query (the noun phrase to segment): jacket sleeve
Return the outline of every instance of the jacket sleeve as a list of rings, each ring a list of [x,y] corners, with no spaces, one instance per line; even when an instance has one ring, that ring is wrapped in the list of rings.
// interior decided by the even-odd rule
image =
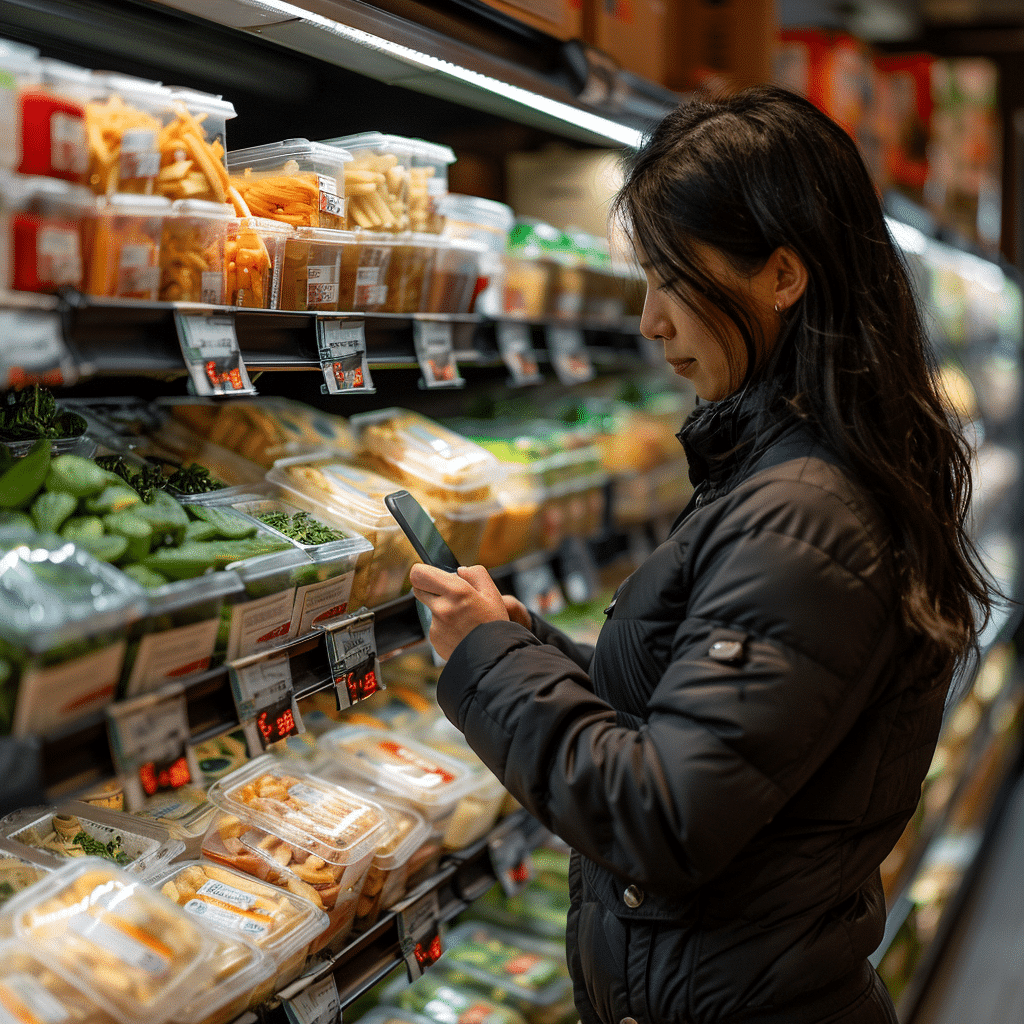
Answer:
[[[651,693],[646,721],[636,729],[621,725],[613,708],[593,694],[586,673],[563,653],[512,622],[479,625],[455,650],[439,680],[438,697],[444,711],[507,789],[539,820],[591,860],[652,891],[678,895],[715,876],[765,826],[828,757],[874,697],[895,650],[898,614],[888,563],[845,503],[810,495],[795,503],[791,487],[730,509],[701,540],[682,588],[690,591],[675,632],[667,667]]]
[[[541,643],[555,647],[567,656],[577,665],[586,672],[589,668],[594,652],[593,646],[578,643],[536,614],[531,612],[532,625],[531,630]]]

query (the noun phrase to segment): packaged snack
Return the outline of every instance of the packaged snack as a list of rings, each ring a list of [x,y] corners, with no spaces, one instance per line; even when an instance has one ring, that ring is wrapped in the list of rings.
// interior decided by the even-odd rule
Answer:
[[[172,1019],[177,1024],[227,1024],[245,1011],[247,1007],[259,1005],[272,995],[276,966],[272,958],[244,937],[226,935],[219,937],[213,956],[216,971],[213,976]]]
[[[229,224],[234,218],[232,208],[226,204],[191,199],[174,201],[171,214],[164,220],[160,254],[160,282],[159,299],[163,301],[221,304],[225,303],[225,243]]]
[[[123,662],[128,625],[143,614],[145,603],[142,588],[115,569],[65,541],[34,538],[5,544],[0,566],[0,640],[4,681],[0,703],[0,732],[18,735],[43,734],[101,709],[113,698]],[[14,465],[37,457],[31,453]]]
[[[459,315],[469,313],[476,290],[482,260],[486,251],[482,244],[469,240],[446,239],[438,247],[436,260],[430,280],[430,285],[422,307],[423,311]]]
[[[327,915],[307,899],[258,880],[250,875],[209,861],[196,860],[173,865],[166,873],[151,879],[150,884],[168,898],[212,928],[234,937],[244,937],[270,956],[276,965],[271,984],[274,991],[281,989],[301,973],[311,943],[328,925]]]
[[[345,166],[345,191],[349,205],[349,225],[355,230],[396,233],[410,230],[408,185],[412,153],[411,140],[377,132],[366,133],[327,140],[325,144],[349,152],[353,158]]]
[[[416,554],[385,505],[384,496],[396,489],[393,483],[375,473],[346,463],[328,454],[317,456],[298,456],[278,461],[267,475],[267,481],[277,487],[290,502],[365,538],[373,547],[372,560],[357,567],[350,598],[350,607],[376,607],[399,596],[405,587],[410,567],[416,559]]]
[[[171,203],[163,197],[138,195],[112,195],[98,201],[95,216],[85,223],[85,292],[100,297],[133,298],[151,301],[157,300],[160,283],[160,247],[164,221],[171,213]]]
[[[42,851],[51,857],[61,859],[99,857],[135,875],[144,875],[158,869],[182,852],[184,844],[170,838],[167,829],[125,813],[75,801],[70,801],[57,807],[47,808],[24,808],[7,815],[0,822],[0,832],[10,843]]]
[[[411,313],[430,309],[429,299],[436,270],[435,264],[441,250],[437,237],[421,234],[411,234],[394,240],[385,280],[386,292],[381,311],[391,313]]]
[[[443,226],[443,218],[439,208],[448,192],[448,168],[456,159],[453,150],[446,146],[411,138],[411,165],[409,170],[408,195],[409,227],[414,232],[440,233]]]
[[[12,920],[16,939],[37,948],[52,966],[126,1024],[156,1024],[173,1017],[218,970],[213,958],[218,943],[215,934],[197,927],[187,915],[135,877],[97,858],[87,857],[68,864],[10,901],[5,911]]]
[[[354,242],[342,246],[339,276],[339,311],[376,312],[383,310],[388,300],[391,260],[396,248],[395,239],[390,235],[373,232],[358,232],[353,235]]]
[[[85,104],[85,122],[89,148],[88,186],[95,194],[130,193],[152,194],[161,162],[159,143],[160,132],[171,114],[171,90],[157,83],[126,75],[93,72],[93,78],[103,95]]]
[[[454,983],[440,967],[425,974],[410,985],[406,978],[398,978],[386,986],[382,995],[382,1002],[396,1005],[397,1010],[383,1004],[376,1012],[380,1015],[377,1019],[390,1019],[393,1013],[422,1015],[436,1024],[525,1024],[524,1018],[513,1008],[500,1003],[469,986]],[[403,1015],[396,1019],[404,1024],[407,1018]]]
[[[83,281],[82,241],[85,223],[94,211],[93,197],[87,190],[53,178],[19,176],[0,171],[0,231],[4,237],[0,245],[0,289],[39,292],[54,292],[63,287],[81,288]]]
[[[285,242],[279,302],[279,308],[289,310],[327,312],[338,310],[340,271],[343,247],[355,245],[354,235],[348,232],[316,227],[297,227]]]
[[[345,201],[346,183],[344,168],[353,158],[343,148],[308,142],[304,139],[290,139],[268,145],[228,152],[227,159],[237,212],[242,216],[268,217],[296,227],[312,227],[342,229],[346,227]]]
[[[42,956],[31,948],[8,939],[0,944],[0,1005],[6,1019],[28,1024],[115,1024],[116,1018],[112,1016],[91,997],[63,976],[55,972]]]
[[[172,200],[191,199],[221,203],[232,202],[225,159],[225,120],[235,116],[233,105],[219,97],[192,90],[173,88],[169,120],[161,130],[158,141],[161,158],[155,186],[157,192]]]
[[[244,217],[229,223],[225,244],[226,288],[226,303],[239,307],[273,309],[279,308],[281,277],[286,243],[292,232],[289,226],[268,218]]]

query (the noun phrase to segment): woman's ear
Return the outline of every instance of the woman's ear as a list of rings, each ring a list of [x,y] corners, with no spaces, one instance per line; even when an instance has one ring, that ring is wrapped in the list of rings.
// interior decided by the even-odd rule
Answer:
[[[783,245],[775,250],[770,259],[774,272],[774,303],[776,311],[783,313],[792,307],[804,293],[808,280],[808,273],[802,261],[795,251]]]

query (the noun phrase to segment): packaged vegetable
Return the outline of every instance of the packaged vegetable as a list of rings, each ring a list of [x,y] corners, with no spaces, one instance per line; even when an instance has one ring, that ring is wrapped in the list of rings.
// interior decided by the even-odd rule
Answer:
[[[225,247],[228,225],[235,218],[229,205],[192,199],[174,201],[170,215],[164,220],[160,254],[160,280],[159,299],[163,301],[223,304],[225,300]]]
[[[98,201],[95,216],[85,224],[85,292],[100,297],[133,298],[155,302],[160,288],[160,247],[164,221],[171,213],[171,203],[161,196],[129,195],[112,195]]]
[[[39,884],[11,899],[5,911],[12,920],[16,939],[41,951],[47,962],[126,1024],[158,1024],[173,1017],[217,971],[214,955],[218,945],[215,934],[199,927],[186,914],[136,878],[97,858],[85,857],[56,870]]]
[[[219,98],[191,90],[173,89],[170,118],[159,134],[160,165],[155,184],[156,192],[172,200],[193,199],[219,203],[232,202],[225,160],[224,128],[227,118],[234,116],[234,106]]]
[[[392,1013],[422,1015],[436,1024],[525,1024],[524,1018],[513,1008],[502,1004],[474,989],[451,981],[440,967],[428,972],[411,984],[404,978],[396,979],[385,987],[382,997],[384,1003],[396,1004],[396,1011],[385,1005],[378,1007],[379,1019],[388,1019]],[[403,1014],[396,1019],[404,1022],[405,1018]]]
[[[467,915],[472,918],[485,920],[516,933],[525,931],[546,939],[565,942],[569,903],[568,880],[569,858],[568,852],[541,847],[530,852],[534,875],[515,896],[506,896],[498,884],[474,902]]]
[[[276,966],[271,983],[273,991],[278,991],[300,974],[311,943],[328,925],[327,915],[307,899],[260,881],[248,874],[205,860],[178,863],[149,883],[161,893],[212,928],[235,937],[243,937],[269,955]]]
[[[279,308],[281,276],[286,244],[292,230],[288,225],[266,218],[244,217],[229,223],[225,244],[226,288],[226,303],[239,307],[273,309]]]
[[[348,201],[348,222],[354,230],[395,233],[407,231],[411,228],[408,207],[408,183],[412,152],[410,140],[377,132],[367,132],[328,140],[324,144],[352,155],[344,167],[345,191]]]
[[[37,384],[33,384],[18,390],[8,390],[0,403],[0,441],[4,442],[12,453],[18,455],[26,453],[33,443],[40,438],[72,442],[82,441],[88,425],[82,416],[56,401],[51,391]],[[59,454],[52,445],[50,454]],[[19,448],[20,444],[29,446],[23,449]]]
[[[173,1018],[174,1024],[226,1024],[234,1020],[250,1006],[254,1007],[267,1000],[272,994],[276,966],[272,958],[247,939],[239,936],[223,936],[218,939],[213,958],[216,968],[214,975]]]

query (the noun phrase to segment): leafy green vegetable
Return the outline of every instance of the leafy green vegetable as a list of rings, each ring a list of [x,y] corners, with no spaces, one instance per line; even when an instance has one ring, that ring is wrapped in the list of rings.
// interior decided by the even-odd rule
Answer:
[[[166,485],[184,494],[197,494],[222,489],[225,485],[211,475],[209,470],[202,466],[194,464],[189,466],[181,467],[167,479]]]
[[[23,389],[9,391],[0,410],[0,440],[10,441],[27,440],[42,437],[53,439],[78,437],[86,432],[87,424],[84,418],[75,413],[60,409],[51,392],[37,384]]]
[[[125,866],[131,863],[132,858],[121,848],[122,838],[116,834],[109,843],[104,844],[83,830],[74,835],[73,843],[81,847],[86,854],[97,856],[110,860],[121,866]]]
[[[345,539],[345,534],[318,521],[303,510],[292,515],[281,511],[256,513],[255,517],[270,527],[303,544],[310,545],[317,545],[333,541]]]

